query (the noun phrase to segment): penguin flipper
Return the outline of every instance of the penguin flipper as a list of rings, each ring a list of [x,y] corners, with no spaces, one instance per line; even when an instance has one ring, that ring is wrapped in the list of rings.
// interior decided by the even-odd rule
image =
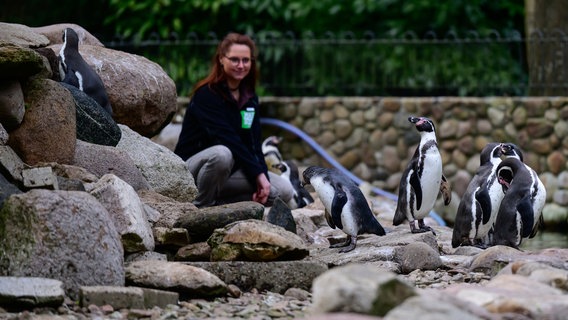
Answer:
[[[440,191],[442,194],[444,201],[444,203],[446,206],[450,204],[451,200],[451,188],[449,183],[447,179],[444,175],[442,175],[441,180],[440,187]]]
[[[491,200],[489,193],[487,189],[482,189],[476,193],[475,197],[480,208],[482,213],[482,220],[484,225],[488,223],[490,219],[492,209]]]
[[[331,208],[331,217],[334,223],[339,229],[343,229],[341,217],[344,205],[347,203],[347,196],[345,192],[342,188],[340,184],[335,185],[335,194],[332,201]]]
[[[326,220],[328,224],[332,229],[336,229],[336,227],[334,223],[330,213],[329,213],[327,209],[324,210],[324,215]]]
[[[544,227],[544,219],[543,215],[540,215],[539,220],[539,221],[534,227],[530,235],[529,234],[529,238],[531,238],[535,237],[539,230],[540,229]]]
[[[522,199],[517,205],[517,211],[521,216],[522,225],[522,229],[521,234],[523,238],[529,237],[532,232],[534,224],[534,212],[531,201],[528,196]]]
[[[74,72],[71,68],[67,68],[65,75],[65,76],[62,81],[64,83],[66,83],[73,86],[77,88],[80,88],[80,84],[79,81]]]
[[[406,215],[402,210],[400,204],[396,209],[393,220],[393,225],[396,226],[400,225],[403,222],[407,219]]]
[[[400,225],[405,220],[407,219],[406,214],[406,208],[405,204],[406,200],[406,193],[402,187],[399,187],[399,194],[397,202],[397,207],[396,207],[393,219],[393,225],[396,226]]]
[[[420,210],[422,202],[422,190],[420,180],[417,175],[415,170],[413,171],[410,177],[409,181],[411,186],[414,191],[414,192],[416,199],[416,210]]]

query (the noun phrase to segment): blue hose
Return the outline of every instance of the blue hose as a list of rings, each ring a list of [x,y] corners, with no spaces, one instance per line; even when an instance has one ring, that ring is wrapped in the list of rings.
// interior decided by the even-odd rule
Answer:
[[[347,176],[358,185],[361,185],[364,181],[353,174],[332,157],[314,140],[308,135],[297,127],[278,119],[270,118],[261,118],[260,120],[262,125],[268,125],[278,127],[296,135],[305,142],[312,148],[332,166]],[[383,196],[394,201],[397,201],[398,197],[394,194],[371,185],[371,190],[378,195]],[[431,210],[430,215],[440,226],[446,226],[445,222],[438,214]]]

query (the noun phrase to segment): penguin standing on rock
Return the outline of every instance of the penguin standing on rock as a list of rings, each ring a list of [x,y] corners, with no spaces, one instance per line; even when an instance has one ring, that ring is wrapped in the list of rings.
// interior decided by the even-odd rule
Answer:
[[[280,175],[284,178],[289,181],[293,188],[293,197],[287,204],[290,209],[302,208],[309,204],[314,202],[314,200],[308,191],[303,187],[299,177],[299,173],[297,165],[292,160],[286,160],[272,166],[276,168],[282,173]]]
[[[485,247],[488,243],[487,237],[491,230],[495,221],[504,194],[501,186],[497,180],[497,166],[501,163],[502,147],[502,143],[489,143],[484,148],[480,154],[480,165],[476,173],[470,182],[459,204],[457,211],[453,230],[452,243],[452,247],[474,245],[480,247]]]
[[[418,233],[430,231],[435,235],[434,230],[430,227],[425,225],[423,220],[433,208],[436,200],[439,193],[442,192],[445,205],[449,204],[451,200],[451,193],[447,179],[443,176],[442,167],[442,161],[436,140],[435,129],[434,123],[428,118],[411,116],[407,120],[414,124],[421,137],[420,143],[402,175],[399,187],[399,193],[397,206],[392,224],[396,226],[408,219],[410,227],[412,233]],[[416,228],[414,220],[418,220],[418,228]]]
[[[112,116],[112,108],[110,103],[102,80],[96,72],[88,65],[79,52],[79,39],[77,33],[71,28],[65,28],[63,36],[63,44],[59,53],[59,66],[62,82],[69,84],[79,89],[84,92],[93,99],[107,112]]]
[[[348,252],[356,248],[357,236],[364,233],[371,233],[381,236],[386,234],[385,231],[373,214],[364,195],[355,183],[336,169],[331,169],[314,166],[310,166],[304,170],[303,175],[304,184],[311,184],[325,207],[325,215],[327,222],[332,229],[339,228],[348,235],[346,242],[337,244],[330,246],[332,248],[343,247],[339,252]]]
[[[523,238],[531,238],[535,236],[542,221],[542,210],[544,206],[544,200],[546,196],[546,192],[534,187],[539,184],[534,179],[533,170],[528,168],[522,161],[515,157],[509,157],[502,161],[497,168],[498,181],[502,185],[505,195],[503,198],[494,227],[494,244],[510,246],[516,248],[520,246]]]

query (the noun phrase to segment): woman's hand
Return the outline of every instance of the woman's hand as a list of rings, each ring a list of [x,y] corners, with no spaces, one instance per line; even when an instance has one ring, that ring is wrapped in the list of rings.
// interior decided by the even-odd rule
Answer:
[[[264,204],[266,203],[270,192],[270,183],[264,173],[260,173],[256,178],[257,190],[253,195],[252,200],[259,203]]]

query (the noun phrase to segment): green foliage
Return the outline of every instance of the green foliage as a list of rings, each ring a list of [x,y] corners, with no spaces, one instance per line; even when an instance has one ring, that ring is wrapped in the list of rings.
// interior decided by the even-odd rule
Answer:
[[[145,0],[110,0],[110,13],[104,23],[114,26],[117,33],[129,36],[136,35],[145,39],[150,33],[155,32],[166,38],[172,33],[182,34],[212,31],[221,35],[231,31],[254,33],[260,30],[275,30],[290,31],[296,34],[309,30],[317,34],[329,31],[336,32],[348,30],[358,32],[369,30],[377,34],[398,35],[410,30],[420,34],[430,31],[440,32],[490,29],[507,30],[523,30],[524,3],[514,0],[495,1],[491,0],[454,0],[441,3],[429,0],[398,1],[392,0],[360,0],[346,1],[324,0]]]
[[[450,86],[448,94],[470,95],[479,93],[479,89],[469,87],[473,83],[511,84],[527,81],[521,57],[506,44],[490,45],[481,40],[453,45],[425,45],[415,41],[429,34],[435,34],[436,39],[467,37],[468,30],[476,30],[484,36],[494,29],[502,33],[523,29],[524,3],[513,0],[496,1],[488,0],[454,0],[441,3],[428,0],[399,1],[391,0],[359,0],[347,1],[325,0],[311,1],[303,0],[110,0],[111,13],[104,22],[141,46],[127,50],[144,55],[160,64],[176,82],[180,96],[188,94],[192,84],[207,74],[211,54],[218,39],[231,30],[254,35],[260,49],[261,83],[265,85],[260,91],[270,94],[311,94],[315,95],[350,94],[435,94],[441,84]],[[142,39],[155,38],[182,40],[166,47],[150,48],[141,43]],[[329,39],[328,43],[309,40],[315,37]],[[283,82],[289,84],[285,92],[281,87]],[[368,39],[350,43],[349,39]],[[377,91],[377,84],[384,88],[382,92]],[[194,35],[201,37],[199,41],[193,41]],[[377,38],[391,39],[380,43]]]

